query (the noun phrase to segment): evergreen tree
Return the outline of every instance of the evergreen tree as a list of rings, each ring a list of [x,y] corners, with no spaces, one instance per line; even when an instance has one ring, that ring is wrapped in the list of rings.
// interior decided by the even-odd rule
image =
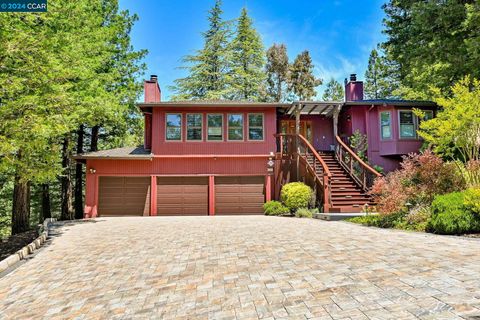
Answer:
[[[343,101],[344,99],[344,89],[340,83],[333,78],[327,83],[323,96],[323,100],[326,101]]]
[[[189,72],[186,77],[175,80],[175,84],[171,89],[176,93],[171,99],[176,100],[203,99],[220,99],[225,97],[227,88],[228,78],[228,41],[230,34],[230,24],[222,20],[221,0],[216,0],[214,7],[209,12],[209,29],[202,35],[204,39],[204,45],[202,49],[198,50],[195,55],[189,55],[181,59],[186,66],[181,67]]]
[[[304,101],[309,100],[316,96],[316,92],[315,88],[322,84],[322,80],[315,77],[313,73],[314,67],[310,55],[308,51],[304,51],[295,58],[294,62],[291,66],[290,71],[289,83],[289,87],[298,98],[299,100]]]
[[[247,12],[246,8],[243,8],[237,22],[236,33],[230,45],[231,55],[231,80],[230,97],[235,100],[258,101],[261,99],[261,85],[265,78],[264,66],[265,60],[265,56],[261,39],[258,33],[253,27],[253,23]]]
[[[274,44],[266,51],[267,60],[266,64],[267,86],[267,100],[271,101],[280,102],[285,101],[287,95],[289,70],[289,63],[286,46],[283,44]]]
[[[395,78],[395,73],[392,69],[391,64],[385,56],[379,54],[378,50],[373,49],[370,54],[368,65],[365,75],[365,87],[364,91],[366,99],[382,99],[395,98],[394,93],[398,88],[398,82]]]
[[[387,58],[397,66],[398,77],[401,82],[403,94],[411,98],[430,98],[429,88],[433,86],[440,89],[447,94],[451,92],[451,85],[468,74],[480,78],[480,56],[478,49],[478,41],[480,37],[480,5],[478,0],[452,1],[443,1],[431,0],[423,1],[401,0],[391,0],[383,7],[386,14],[384,23],[386,27],[385,33],[388,38],[382,45],[386,52]]]

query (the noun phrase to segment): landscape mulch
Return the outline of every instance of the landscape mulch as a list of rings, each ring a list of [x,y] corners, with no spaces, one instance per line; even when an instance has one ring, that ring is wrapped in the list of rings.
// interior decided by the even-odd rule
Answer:
[[[37,230],[31,230],[26,232],[14,235],[0,241],[0,261],[6,258],[12,254],[16,252],[32,242],[39,236]]]

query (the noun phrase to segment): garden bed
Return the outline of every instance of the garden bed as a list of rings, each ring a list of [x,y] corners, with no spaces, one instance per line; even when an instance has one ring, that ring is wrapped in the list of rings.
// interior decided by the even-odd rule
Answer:
[[[39,235],[37,230],[31,230],[26,232],[14,235],[0,241],[0,261],[6,258],[29,244],[35,240]]]

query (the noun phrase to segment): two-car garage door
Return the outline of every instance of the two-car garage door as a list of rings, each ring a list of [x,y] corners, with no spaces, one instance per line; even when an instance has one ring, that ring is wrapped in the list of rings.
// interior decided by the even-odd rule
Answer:
[[[208,215],[209,193],[208,177],[198,177],[157,177],[157,188],[156,203],[157,215]],[[99,216],[118,215],[149,215],[150,205],[150,177],[100,177],[99,184]],[[262,206],[265,198],[264,176],[246,176],[226,177],[220,176],[214,178],[215,183],[213,192],[215,196],[215,214],[223,215],[263,214]]]

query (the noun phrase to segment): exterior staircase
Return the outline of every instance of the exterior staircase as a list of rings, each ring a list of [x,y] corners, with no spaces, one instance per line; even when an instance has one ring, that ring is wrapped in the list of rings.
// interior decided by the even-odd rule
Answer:
[[[337,160],[333,152],[319,152],[319,154],[325,162],[329,170],[332,175],[331,180],[331,205],[330,212],[348,213],[355,212],[362,212],[365,205],[373,206],[376,204],[372,201],[372,197],[365,192],[342,166]]]

